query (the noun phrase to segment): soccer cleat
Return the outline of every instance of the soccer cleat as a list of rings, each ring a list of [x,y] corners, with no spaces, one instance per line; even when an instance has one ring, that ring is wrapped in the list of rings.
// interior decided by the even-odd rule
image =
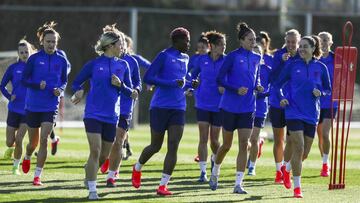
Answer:
[[[302,195],[301,189],[302,188],[298,187],[294,189],[294,197],[297,198],[303,198],[303,193]]]
[[[116,187],[116,183],[115,179],[111,178],[107,179],[106,183],[106,187]]]
[[[15,148],[14,147],[10,147],[5,151],[4,156],[3,158],[6,159],[11,159]]]
[[[211,175],[210,178],[209,185],[211,190],[215,191],[218,187],[218,177],[214,175]]]
[[[322,165],[322,169],[320,175],[320,176],[324,177],[328,177],[330,172],[329,165],[325,163],[325,164]]]
[[[30,158],[29,160],[25,159],[23,159],[22,166],[22,170],[24,174],[25,172],[25,174],[29,172],[30,168]]]
[[[280,171],[276,171],[275,183],[279,184],[283,184],[283,173]]]
[[[196,157],[194,159],[195,162],[199,162],[200,161],[199,156],[200,155],[196,155]]]
[[[248,194],[248,193],[242,186],[238,185],[237,184],[234,188],[233,193],[242,194]]]
[[[109,167],[109,158],[107,158],[101,166],[100,169],[101,173],[104,174],[108,171]]]
[[[255,176],[256,175],[255,168],[256,167],[249,167],[248,172],[249,173],[247,175],[251,176]]]
[[[20,175],[19,166],[13,166],[12,173],[14,175]]]
[[[208,181],[207,177],[205,172],[201,172],[200,176],[198,180],[199,183],[204,183]]]
[[[132,184],[135,188],[139,188],[141,185],[141,171],[136,171],[135,169],[135,165],[133,166],[132,177]]]
[[[285,166],[284,169],[282,166],[281,170],[282,168],[283,178],[283,183],[286,189],[290,189],[291,187],[291,173],[286,171],[286,170]]]
[[[39,186],[43,185],[40,179],[40,177],[34,177],[33,184],[35,186]]]
[[[100,199],[96,191],[92,192],[89,192],[89,194],[88,199],[91,200],[96,200]]]
[[[56,141],[51,143],[51,154],[54,155],[57,153],[57,147],[60,141],[60,137],[56,136],[55,135]]]
[[[169,191],[167,187],[167,185],[162,185],[160,186],[159,186],[157,190],[157,194],[160,195],[165,196],[172,195],[172,192]]]
[[[258,151],[257,158],[260,158],[261,154],[262,156],[263,145],[265,142],[266,141],[262,138],[260,138],[259,142]]]

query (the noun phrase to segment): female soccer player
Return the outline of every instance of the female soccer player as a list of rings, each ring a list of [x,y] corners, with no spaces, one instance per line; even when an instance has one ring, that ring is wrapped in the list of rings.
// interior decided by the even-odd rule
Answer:
[[[314,138],[316,125],[317,125],[320,112],[320,96],[329,94],[331,90],[330,78],[326,66],[314,58],[321,56],[321,52],[319,44],[315,39],[310,36],[304,36],[299,43],[299,52],[301,59],[294,60],[283,69],[275,85],[280,99],[281,97],[280,105],[285,108],[285,117],[289,133],[288,139],[290,139],[291,145],[291,164],[287,164],[285,171],[284,169],[283,179],[284,185],[287,189],[291,189],[290,170],[292,168],[294,184],[294,197],[299,198],[303,197],[300,184],[301,180],[302,162],[308,155]],[[285,83],[290,83],[290,95],[285,97],[281,90]]]
[[[328,177],[330,172],[329,160],[330,144],[329,133],[331,126],[331,94],[321,97],[320,100],[321,107],[319,123],[317,129],[318,136],[319,140],[319,147],[322,158],[322,168],[320,174],[323,177]],[[334,60],[334,53],[330,50],[333,43],[332,36],[329,32],[321,32],[317,35],[320,37],[320,46],[322,51],[322,55],[320,61],[324,63],[327,66],[330,77],[331,85],[333,80]],[[337,111],[337,103],[333,102],[333,115],[336,115]]]
[[[261,152],[259,152],[260,148],[264,141],[259,142],[259,137],[261,129],[265,127],[265,121],[268,111],[268,102],[269,80],[269,76],[271,72],[271,67],[264,64],[264,60],[262,60],[260,64],[259,71],[259,75],[262,87],[264,87],[264,93],[257,93],[256,98],[256,106],[254,124],[253,130],[250,137],[250,141],[251,145],[249,154],[248,175],[254,176],[256,173],[255,171],[256,161],[259,156]],[[260,55],[264,57],[263,51],[260,45],[256,45],[253,50]]]
[[[132,185],[136,188],[141,187],[141,168],[152,156],[160,150],[164,139],[165,132],[168,131],[168,135],[167,152],[164,160],[164,164],[161,181],[157,191],[157,195],[172,195],[167,186],[176,164],[178,146],[183,134],[185,119],[186,102],[184,92],[185,78],[187,71],[187,66],[189,58],[185,53],[189,50],[190,34],[188,30],[182,27],[178,27],[171,32],[170,37],[172,41],[172,46],[159,53],[144,76],[144,82],[150,85],[155,85],[156,87],[150,106],[151,143],[142,151],[137,163],[133,166],[132,179]]]
[[[201,33],[201,34],[197,42],[196,46],[196,50],[195,54],[190,57],[188,67],[188,72],[189,72],[193,69],[195,64],[197,64],[198,58],[202,55],[207,54],[209,51],[209,42],[207,38],[205,33]]]
[[[25,97],[27,89],[21,82],[22,77],[28,58],[36,51],[33,45],[24,39],[21,39],[18,44],[18,61],[8,67],[1,81],[0,88],[3,95],[9,100],[8,107],[8,112],[6,132],[6,144],[8,147],[4,155],[4,158],[9,159],[12,157],[12,153],[14,152],[14,160],[13,167],[12,171],[14,175],[20,175],[19,169],[20,161],[22,154],[22,142],[27,130],[25,115]],[[12,86],[12,90],[10,93],[7,89],[6,86],[10,81]]]
[[[100,56],[86,63],[79,74],[75,79],[72,87],[75,92],[72,98],[74,105],[81,101],[84,91],[81,87],[85,81],[90,80],[91,87],[86,100],[84,119],[85,128],[89,144],[90,152],[88,160],[85,169],[86,176],[85,183],[89,190],[89,199],[98,199],[96,188],[96,181],[99,164],[102,164],[108,156],[116,134],[116,125],[119,115],[119,102],[120,92],[135,99],[137,96],[137,91],[131,89],[131,79],[127,62],[119,58],[124,52],[124,35],[116,28],[115,25],[108,25],[103,28],[103,33],[95,46],[95,50]]]
[[[29,57],[22,78],[22,82],[27,88],[27,92],[25,100],[26,120],[28,126],[29,142],[26,149],[26,153],[22,165],[22,169],[24,173],[28,173],[30,166],[30,159],[40,139],[40,147],[37,156],[37,163],[34,176],[33,185],[37,186],[42,185],[40,179],[47,155],[47,147],[48,137],[53,129],[53,125],[57,112],[60,96],[64,90],[67,82],[67,71],[68,63],[66,59],[60,54],[56,50],[57,45],[60,38],[59,34],[54,28],[57,23],[51,22],[46,24],[39,28],[37,33],[40,43],[43,47],[43,49]],[[40,133],[40,137],[39,134],[39,128],[41,128]]]
[[[197,112],[197,118],[199,129],[199,143],[198,148],[200,172],[199,182],[207,182],[206,167],[208,153],[207,143],[210,136],[210,147],[212,152],[211,159],[211,165],[212,167],[215,155],[220,145],[219,140],[219,135],[222,125],[221,123],[222,119],[219,107],[220,100],[225,88],[218,86],[215,78],[218,76],[219,70],[223,63],[225,58],[226,40],[225,34],[214,31],[205,32],[205,36],[208,40],[210,45],[210,52],[199,56],[196,64],[190,72],[192,81],[200,83],[196,90],[195,97],[195,105]]]
[[[279,183],[282,184],[282,177],[281,166],[284,170],[285,165],[282,164],[283,160],[287,161],[290,160],[290,157],[283,157],[290,153],[284,153],[284,128],[286,126],[285,115],[284,109],[280,105],[280,99],[277,94],[277,90],[273,85],[277,80],[280,73],[285,66],[287,64],[291,61],[299,58],[297,51],[298,47],[298,43],[300,40],[301,36],[297,30],[291,29],[285,33],[285,44],[283,48],[275,52],[273,61],[272,72],[270,77],[271,89],[270,87],[269,106],[270,104],[269,112],[270,120],[272,124],[273,131],[274,137],[274,141],[273,152],[275,161],[276,169],[275,183]],[[287,84],[283,89],[285,95],[287,96],[289,88]],[[290,147],[290,145],[287,146]]]
[[[116,138],[111,150],[110,156],[101,167],[101,172],[105,173],[107,171],[106,167],[106,163],[109,162],[109,172],[107,178],[107,187],[115,187],[116,185],[115,181],[118,170],[121,164],[121,160],[123,159],[123,155],[122,151],[124,142],[128,137],[128,133],[129,127],[132,117],[133,109],[135,105],[135,101],[132,97],[127,96],[123,93],[121,93],[120,108],[120,115],[117,127],[116,134]],[[140,73],[139,66],[135,58],[134,58],[128,53],[126,48],[125,52],[121,58],[127,62],[128,62],[129,66],[130,75],[133,89],[139,94],[142,88],[141,85]],[[128,142],[128,148],[130,146]],[[126,149],[130,150],[130,148]],[[131,152],[129,151],[127,154]]]
[[[223,117],[223,143],[218,150],[216,155],[215,162],[210,179],[209,183],[211,190],[216,190],[218,185],[218,179],[220,172],[220,166],[227,153],[230,149],[232,144],[234,130],[237,130],[239,142],[239,150],[236,163],[236,181],[233,193],[243,194],[247,193],[242,186],[242,182],[247,160],[247,153],[248,141],[253,127],[255,106],[255,96],[254,91],[262,92],[264,87],[261,87],[259,78],[257,77],[261,56],[253,52],[253,48],[256,44],[255,33],[246,23],[239,23],[237,27],[238,33],[238,38],[240,42],[240,47],[227,55],[217,78],[218,85],[224,87],[225,91],[221,99],[219,107],[222,111]]]

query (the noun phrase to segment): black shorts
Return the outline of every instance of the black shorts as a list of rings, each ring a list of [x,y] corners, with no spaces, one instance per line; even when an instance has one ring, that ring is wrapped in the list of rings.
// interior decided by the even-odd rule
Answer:
[[[295,119],[288,119],[287,121],[286,119],[287,127],[288,131],[303,131],[305,136],[307,136],[313,138],[314,138],[316,129],[316,125],[310,124],[305,122],[301,120]]]
[[[41,123],[46,122],[54,123],[56,118],[57,112],[58,111],[46,112],[33,112],[26,110],[26,122],[29,128],[39,128],[41,125]]]
[[[197,108],[196,107],[197,111],[196,113],[197,117],[197,121],[208,122],[210,125],[215,126],[221,127],[222,125],[222,116],[221,112],[217,112],[209,111]]]
[[[331,113],[331,108],[323,108],[322,110],[321,108],[320,114],[319,123],[322,123],[324,119],[330,119],[332,118]],[[337,113],[337,108],[334,108],[333,111],[333,118],[335,118]]]
[[[114,142],[116,134],[116,124],[108,123],[100,121],[95,119],[89,118],[85,118],[83,119],[84,123],[86,132],[92,133],[96,133],[101,134],[102,141],[103,140],[110,142]]]
[[[223,126],[223,128],[227,131],[233,132],[236,129],[241,129],[245,128],[252,129],[254,124],[254,112],[236,113],[229,112],[222,110]]]
[[[26,123],[26,116],[22,114],[17,113],[12,111],[8,111],[7,121],[7,125],[14,128],[19,128],[20,124],[22,123]]]
[[[119,116],[118,125],[116,125],[120,128],[125,129],[123,130],[128,131],[130,126],[131,119],[130,116],[119,115],[121,116]]]
[[[169,109],[153,107],[150,111],[150,127],[157,132],[161,133],[166,131],[167,129],[168,131],[169,126],[175,125],[179,125],[184,126],[185,124],[185,112],[184,110],[174,109]]]
[[[265,122],[266,118],[255,117],[254,124],[254,126],[260,128],[264,128],[265,124]]]
[[[277,108],[270,106],[269,113],[270,120],[273,128],[282,128],[286,126],[285,111],[284,109],[278,108]]]

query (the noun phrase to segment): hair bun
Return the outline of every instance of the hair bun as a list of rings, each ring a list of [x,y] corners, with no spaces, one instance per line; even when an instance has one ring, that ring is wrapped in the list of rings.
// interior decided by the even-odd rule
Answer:
[[[244,22],[242,22],[238,24],[237,29],[239,31],[243,29],[245,29],[249,28],[247,24]]]

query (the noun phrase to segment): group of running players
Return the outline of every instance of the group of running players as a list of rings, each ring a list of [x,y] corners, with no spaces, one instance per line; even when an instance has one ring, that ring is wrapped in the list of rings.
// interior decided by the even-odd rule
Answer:
[[[131,52],[132,40],[113,25],[106,25],[95,46],[95,52],[100,55],[86,63],[71,85],[74,93],[70,100],[75,104],[79,103],[84,95],[83,85],[86,81],[90,81],[90,88],[87,94],[83,120],[90,150],[89,157],[85,165],[85,185],[89,191],[88,199],[99,199],[96,187],[97,174],[100,167],[102,173],[107,173],[106,186],[115,187],[122,159],[132,154],[127,136],[134,106],[142,88],[139,65],[147,70],[142,80],[154,89],[150,107],[151,143],[143,149],[132,171],[132,184],[136,189],[141,186],[142,168],[152,156],[161,149],[166,131],[168,132],[167,149],[160,184],[157,190],[157,195],[172,195],[167,186],[176,164],[178,147],[184,131],[186,104],[186,97],[194,96],[199,128],[198,160],[200,169],[199,182],[208,182],[211,190],[217,190],[221,164],[232,145],[234,130],[238,133],[238,149],[234,193],[247,194],[243,182],[246,166],[249,174],[255,176],[256,160],[261,154],[261,148],[263,141],[259,136],[268,113],[272,125],[274,136],[273,152],[276,166],[275,183],[282,184],[288,189],[292,187],[290,170],[292,171],[294,188],[294,197],[302,198],[301,183],[302,162],[308,157],[315,134],[316,128],[319,136],[319,146],[323,163],[320,176],[328,177],[330,171],[328,160],[330,146],[329,133],[331,122],[331,83],[333,76],[333,67],[334,55],[331,51],[332,35],[326,31],[315,35],[302,37],[295,28],[286,32],[284,46],[278,50],[272,50],[270,46],[271,40],[267,32],[262,31],[257,34],[247,23],[239,23],[236,28],[239,47],[226,55],[226,34],[215,31],[209,31],[202,33],[197,43],[198,52],[190,58],[186,53],[190,46],[190,33],[186,28],[178,27],[170,32],[171,45],[159,53],[151,64],[145,59]],[[27,130],[30,139],[22,162],[22,173],[29,173],[31,156],[40,142],[33,183],[36,186],[43,185],[40,178],[47,155],[48,136],[52,134],[60,100],[63,96],[71,66],[64,51],[57,48],[61,35],[55,30],[56,23],[48,22],[36,31],[42,48],[38,51],[25,39],[20,40],[18,47],[18,61],[7,68],[1,83],[1,92],[9,101],[6,134],[6,144],[9,148],[4,155],[9,158],[14,150],[13,174],[20,174],[19,169],[22,152],[22,141]],[[208,151],[207,146],[209,136],[211,153],[211,174],[208,180],[207,169]],[[52,135],[52,153],[55,155],[59,137]],[[218,142],[221,129],[223,133],[223,143]],[[127,147],[127,155],[123,158],[122,147]],[[12,85],[11,93],[6,87],[10,81]]]

